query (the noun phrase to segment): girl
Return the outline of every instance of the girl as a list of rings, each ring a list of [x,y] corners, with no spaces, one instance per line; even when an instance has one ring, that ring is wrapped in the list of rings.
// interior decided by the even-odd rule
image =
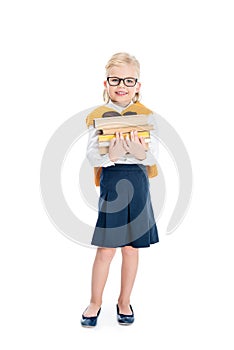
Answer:
[[[99,155],[97,130],[93,126],[93,119],[100,117],[134,114],[143,114],[148,115],[148,123],[155,125],[156,115],[138,101],[141,85],[139,81],[140,71],[140,65],[136,58],[126,53],[117,53],[111,57],[106,66],[106,79],[104,83],[104,100],[106,104],[96,109],[89,114],[86,120],[89,130],[89,137],[87,149],[87,156],[95,171],[95,183],[100,186],[99,213],[93,237],[92,244],[98,247],[92,270],[92,287],[90,304],[84,312],[81,321],[82,326],[91,327],[96,326],[101,309],[103,291],[107,280],[110,264],[115,254],[117,247],[121,247],[122,257],[121,280],[120,292],[117,303],[117,319],[120,324],[128,325],[134,323],[134,313],[130,302],[130,298],[138,267],[138,249],[149,246],[159,241],[158,234],[151,203],[148,177],[157,176],[156,161],[157,148],[156,129],[150,131],[151,142],[147,151],[143,137],[138,137],[137,132],[132,131],[129,138],[124,139],[121,132],[117,132],[115,137],[110,141],[109,152],[103,155]]]

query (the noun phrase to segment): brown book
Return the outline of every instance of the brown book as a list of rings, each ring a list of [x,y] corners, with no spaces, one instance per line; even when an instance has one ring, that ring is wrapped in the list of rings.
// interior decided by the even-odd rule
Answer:
[[[148,116],[146,115],[132,115],[128,116],[109,117],[103,118],[96,118],[93,120],[93,124],[96,129],[109,129],[126,127],[131,126],[138,126],[148,124]]]
[[[99,147],[99,153],[102,155],[107,154],[109,151],[109,146],[102,146],[104,147]]]
[[[108,134],[115,134],[117,132],[122,132],[124,133],[133,131],[131,130],[142,131],[147,131],[155,129],[153,128],[155,127],[151,124],[146,125],[134,126],[130,126],[119,128],[113,128],[107,129],[105,128],[101,130],[98,130],[101,132],[99,133],[104,135]]]

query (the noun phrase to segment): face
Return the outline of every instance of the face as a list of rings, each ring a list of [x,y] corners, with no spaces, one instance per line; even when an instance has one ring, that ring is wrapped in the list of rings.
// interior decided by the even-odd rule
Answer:
[[[131,102],[136,93],[140,91],[141,84],[138,81],[135,86],[131,87],[125,86],[123,81],[120,81],[119,85],[115,86],[110,86],[108,82],[104,81],[104,86],[107,91],[110,98],[112,102],[116,103],[117,105],[125,107],[126,106]],[[115,66],[110,69],[109,72],[108,76],[110,77],[127,78],[125,77],[137,78],[137,73],[135,68],[134,65],[128,64],[122,64],[124,65]]]

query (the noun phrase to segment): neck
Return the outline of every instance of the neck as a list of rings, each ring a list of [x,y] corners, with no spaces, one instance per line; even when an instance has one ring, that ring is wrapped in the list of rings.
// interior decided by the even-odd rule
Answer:
[[[124,104],[110,100],[110,104],[111,103],[121,108],[126,108],[130,105],[131,105],[132,102],[130,102],[126,104]]]

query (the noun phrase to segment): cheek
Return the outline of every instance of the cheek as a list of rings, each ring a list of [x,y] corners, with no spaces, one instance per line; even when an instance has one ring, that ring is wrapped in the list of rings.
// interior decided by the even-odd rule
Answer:
[[[131,91],[131,95],[134,96],[135,96],[135,95],[139,90],[140,89],[136,88],[135,89]]]
[[[108,91],[109,95],[113,95],[115,90],[113,88],[109,86],[107,86],[106,89]]]

